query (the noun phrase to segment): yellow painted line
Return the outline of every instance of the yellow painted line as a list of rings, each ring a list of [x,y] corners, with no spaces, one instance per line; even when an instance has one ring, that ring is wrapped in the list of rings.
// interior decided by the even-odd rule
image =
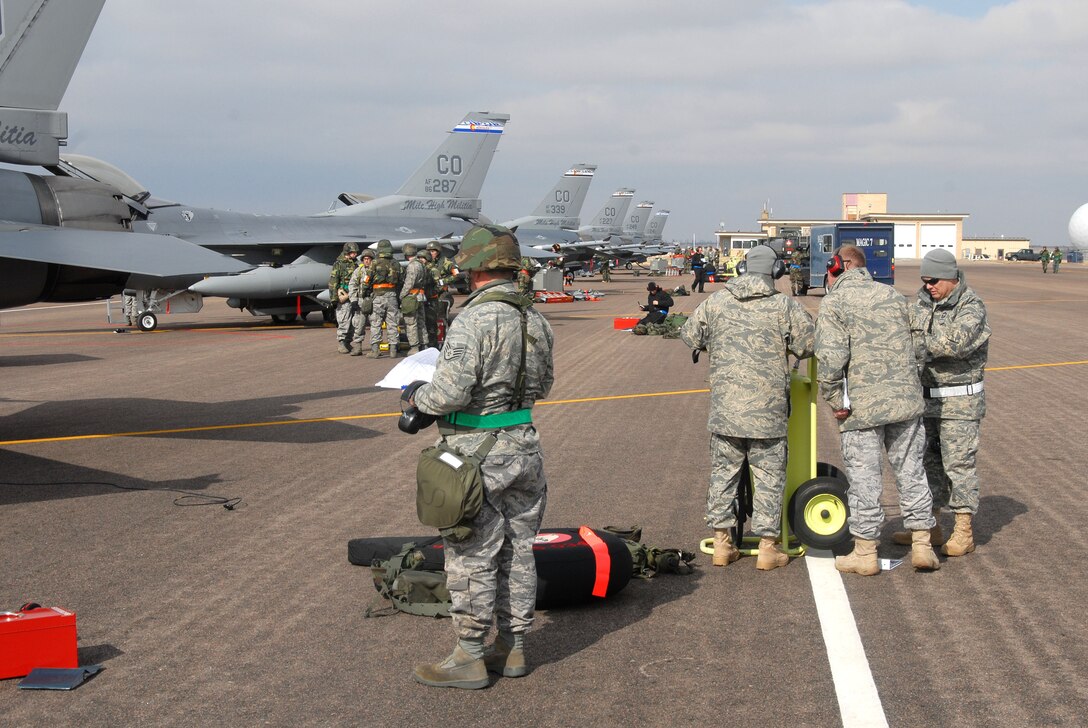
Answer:
[[[385,413],[246,423],[114,433],[104,433],[70,436],[0,441],[0,446],[36,444],[125,437],[140,437],[249,428],[307,424],[400,417],[400,412]],[[549,406],[612,401],[709,393],[710,389],[695,389],[615,395],[559,400],[538,401],[537,406]],[[1061,366],[1088,365],[1088,360],[986,368],[987,372]]]
[[[401,416],[399,412],[303,419],[180,428],[114,433],[104,433],[58,437],[0,441],[0,446],[35,444],[126,437],[140,437],[248,428],[306,424],[397,417]],[[537,405],[553,405],[679,395],[701,393],[709,393],[707,389],[646,393],[548,401],[542,401]]]
[[[984,371],[990,372],[1037,368],[1082,365],[1088,365],[1088,360],[1083,361],[1074,361],[1051,363],[1019,365],[1000,367],[987,367]]]
[[[262,326],[258,328],[248,327],[227,327],[223,328],[209,327],[177,329],[159,329],[147,332],[134,329],[128,329],[129,333],[137,335],[198,332],[223,333],[241,332],[248,333],[264,333],[294,329],[311,328],[303,325],[285,325],[281,326]],[[112,328],[107,330],[81,331],[33,332],[0,334],[0,339],[8,338],[61,337],[109,335],[117,335],[119,334]],[[128,328],[123,324],[119,324],[114,328]]]

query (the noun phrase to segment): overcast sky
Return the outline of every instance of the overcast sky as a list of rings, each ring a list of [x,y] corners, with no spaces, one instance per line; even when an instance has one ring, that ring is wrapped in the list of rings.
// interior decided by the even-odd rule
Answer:
[[[964,234],[1029,237],[1035,245],[1066,243],[1069,216],[1088,199],[1088,3],[1083,0],[1020,0],[1015,2],[887,0],[647,2],[620,0],[475,3],[251,0],[163,2],[108,0],[60,109],[69,112],[70,151],[110,160],[162,197],[197,205],[267,213],[309,213],[325,210],[340,191],[391,194],[409,176],[467,110],[503,111],[512,115],[483,189],[484,213],[498,221],[530,213],[568,165],[585,161],[599,166],[581,215],[586,221],[620,185],[672,211],[665,238],[709,240],[721,222],[730,230],[755,230],[761,209],[768,200],[775,218],[838,217],[842,192],[887,192],[890,212],[967,212]]]

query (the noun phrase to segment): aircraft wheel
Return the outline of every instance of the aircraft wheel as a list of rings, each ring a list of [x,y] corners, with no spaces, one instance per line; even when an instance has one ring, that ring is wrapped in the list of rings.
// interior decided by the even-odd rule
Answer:
[[[147,332],[154,331],[157,327],[157,318],[155,314],[151,312],[141,312],[137,318],[137,326],[139,330]]]
[[[626,270],[631,270],[633,266],[632,265],[630,262],[624,264],[624,266]]]
[[[845,481],[835,477],[821,476],[805,482],[795,492],[789,503],[788,514],[791,529],[802,543],[812,548],[829,549],[850,539],[848,524],[849,509],[846,495],[847,485]]]
[[[298,316],[295,314],[275,314],[271,316],[274,323],[282,325],[291,324],[298,320]]]

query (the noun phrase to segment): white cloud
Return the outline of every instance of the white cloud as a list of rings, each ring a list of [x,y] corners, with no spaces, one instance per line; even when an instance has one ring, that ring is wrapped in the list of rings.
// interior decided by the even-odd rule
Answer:
[[[752,229],[764,199],[772,197],[777,215],[835,215],[841,193],[880,184],[894,211],[954,210],[971,213],[966,233],[1024,235],[1044,242],[1062,239],[1068,216],[1086,197],[1083,70],[1088,64],[1088,3],[1072,0],[1027,0],[969,4],[862,0],[678,3],[557,0],[545,5],[487,1],[471,4],[264,1],[160,3],[109,0],[62,106],[70,115],[72,150],[107,158],[162,194],[191,202],[265,212],[308,212],[324,208],[340,190],[391,193],[469,109],[503,110],[514,116],[484,188],[485,212],[500,220],[527,213],[567,164],[583,161],[600,165],[582,216],[589,217],[616,187],[628,185],[673,211],[667,232],[679,239],[709,236],[721,219],[732,229]]]

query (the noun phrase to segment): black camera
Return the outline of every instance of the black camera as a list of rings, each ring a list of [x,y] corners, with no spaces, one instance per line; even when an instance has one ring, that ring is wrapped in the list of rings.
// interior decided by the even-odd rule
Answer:
[[[431,425],[437,420],[437,416],[424,413],[409,403],[417,389],[427,383],[418,379],[407,386],[401,392],[401,402],[402,412],[398,422],[398,429],[408,434],[415,434]]]

